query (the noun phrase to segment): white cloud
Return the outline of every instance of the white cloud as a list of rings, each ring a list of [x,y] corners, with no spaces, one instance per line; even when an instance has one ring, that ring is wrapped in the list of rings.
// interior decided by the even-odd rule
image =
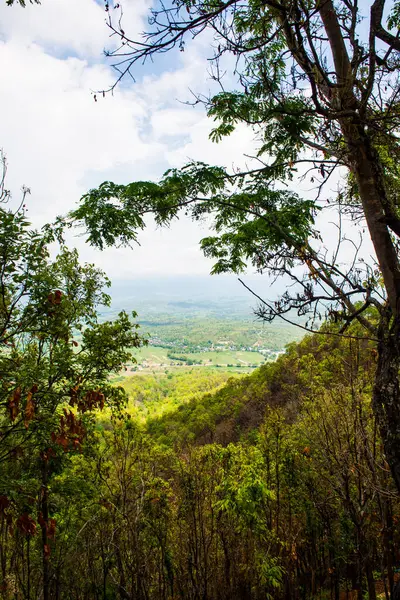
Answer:
[[[109,43],[108,31],[104,24],[104,10],[93,0],[43,0],[43,5],[27,5],[26,9],[0,7],[0,57],[2,72],[0,143],[9,158],[9,184],[17,199],[19,187],[26,183],[32,190],[28,213],[37,227],[74,207],[83,193],[108,179],[123,183],[139,179],[158,179],[167,168],[181,165],[191,159],[227,166],[244,166],[248,160],[244,155],[253,153],[253,131],[243,126],[219,144],[212,144],[208,137],[213,124],[206,116],[202,106],[191,107],[179,102],[191,98],[189,89],[206,95],[211,87],[204,58],[206,40],[196,39],[184,53],[172,53],[168,69],[157,75],[148,72],[138,83],[118,88],[114,94],[94,102],[91,90],[107,87],[114,81],[114,74],[101,55],[102,48]],[[88,247],[81,238],[71,238],[71,242],[79,247],[82,259],[94,261],[106,270],[110,276],[119,278],[161,274],[208,273],[213,263],[202,256],[197,243],[208,231],[184,219],[161,232],[152,225],[138,236],[142,246],[132,249],[108,249],[102,253]],[[125,0],[125,18],[131,32],[142,28],[149,0]]]
[[[95,0],[44,0],[42,5],[27,6],[25,10],[0,6],[0,29],[3,39],[0,45],[3,84],[0,99],[0,110],[3,117],[0,127],[0,145],[6,152],[9,163],[8,184],[17,199],[20,186],[25,183],[33,190],[28,202],[30,219],[38,226],[75,206],[81,195],[104,180],[111,179],[123,183],[138,179],[157,179],[169,166],[186,161],[187,157],[208,161],[223,157],[230,162],[241,155],[248,142],[248,134],[243,132],[222,146],[214,146],[207,140],[211,124],[206,120],[202,108],[192,108],[175,101],[189,97],[188,87],[204,92],[208,87],[206,67],[196,43],[188,52],[175,54],[176,66],[158,76],[148,74],[136,85],[120,87],[114,95],[94,101],[90,90],[106,87],[113,81],[114,74],[99,54],[108,41],[103,12]],[[141,274],[192,273],[208,273],[212,263],[205,259],[198,248],[196,241],[208,233],[192,223],[183,221],[172,225],[171,230],[159,231],[152,226],[140,235],[141,247],[133,249],[110,249],[100,253],[88,247],[81,238],[70,239],[79,247],[82,259],[95,261],[114,277],[134,277]],[[146,11],[146,1],[130,0],[125,13],[133,27],[139,27],[141,17]]]
[[[75,53],[79,56],[99,60],[103,49],[112,45],[113,41],[109,37],[110,31],[105,27],[106,15],[103,6],[93,0],[44,0],[40,6],[28,3],[24,9],[17,5],[9,7],[2,3],[0,7],[0,34],[3,39],[12,40],[21,45],[29,45],[33,42],[39,44],[50,53],[57,55]],[[125,0],[124,4],[125,8],[126,18],[129,23],[130,32],[134,35],[142,30],[143,19],[147,13],[148,2],[144,1]]]
[[[245,168],[246,164],[253,161],[248,156],[255,153],[254,133],[250,128],[240,124],[229,137],[224,138],[218,143],[211,143],[209,139],[209,135],[213,127],[213,122],[203,115],[192,127],[190,138],[186,143],[181,145],[177,148],[169,150],[167,156],[170,163],[179,166],[183,165],[190,159],[204,161],[210,164],[225,166],[231,170],[233,166]]]
[[[157,155],[159,149],[156,143],[151,147],[141,142],[137,125],[144,114],[140,99],[122,96],[114,102],[110,96],[104,101],[95,103],[90,93],[92,81],[105,79],[105,67],[99,65],[90,67],[84,61],[74,58],[62,60],[47,55],[37,46],[21,47],[13,42],[0,44],[0,59],[3,65],[3,76],[9,83],[4,87],[0,100],[0,107],[7,119],[3,119],[1,127],[1,143],[8,155],[13,184],[17,179],[33,188],[33,202],[39,215],[48,218],[72,205],[85,190],[80,185],[88,172],[105,170],[122,160],[131,165]]]
[[[154,137],[160,138],[169,137],[173,137],[185,135],[193,136],[193,129],[199,121],[200,118],[199,111],[175,108],[166,108],[154,112],[151,116],[150,122],[153,132]]]

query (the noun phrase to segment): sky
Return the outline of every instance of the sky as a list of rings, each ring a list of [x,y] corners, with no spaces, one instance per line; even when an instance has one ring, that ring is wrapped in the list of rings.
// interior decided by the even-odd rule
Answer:
[[[219,162],[222,154],[226,165],[239,162],[244,149],[252,147],[252,132],[243,129],[225,143],[216,146],[207,140],[211,125],[201,108],[196,109],[183,104],[190,96],[189,88],[207,91],[209,84],[202,46],[198,43],[188,51],[174,55],[167,69],[162,71],[151,65],[142,71],[139,83],[121,86],[114,94],[95,102],[90,91],[107,87],[116,77],[103,56],[103,49],[111,46],[103,8],[93,0],[43,0],[41,6],[27,4],[27,8],[0,6],[0,59],[2,66],[0,145],[6,154],[9,166],[7,183],[16,203],[22,184],[29,186],[28,215],[36,227],[74,207],[88,189],[110,179],[123,183],[139,179],[158,179],[167,168],[184,164],[189,158]],[[198,247],[198,240],[207,233],[188,221],[176,224],[169,230],[158,230],[152,225],[140,235],[140,247],[130,249],[111,249],[101,252],[89,248],[82,238],[72,237],[69,244],[78,246],[82,260],[94,261],[112,277],[121,278],[162,274],[209,273],[212,263],[204,258]],[[124,0],[125,21],[132,36],[145,28],[148,8],[145,0]]]
[[[111,95],[94,102],[91,91],[106,88],[114,81],[115,75],[102,50],[112,47],[102,5],[94,0],[41,0],[43,4],[7,7],[4,2],[0,6],[0,58],[2,69],[0,144],[7,156],[9,166],[7,183],[13,194],[14,203],[18,201],[22,184],[29,187],[28,215],[34,225],[38,227],[73,208],[86,191],[106,180],[124,183],[136,180],[157,180],[167,168],[184,165],[190,158],[229,167],[244,165],[244,154],[252,154],[255,147],[253,131],[243,126],[218,145],[210,142],[208,136],[212,126],[202,107],[187,106],[183,102],[192,98],[189,89],[206,94],[212,86],[207,70],[207,38],[198,38],[182,53],[177,52],[155,64],[149,63],[138,75],[136,83],[126,81]],[[129,279],[175,275],[207,275],[213,265],[199,250],[198,241],[208,233],[206,228],[182,219],[167,230],[156,229],[152,223],[139,237],[140,246],[132,249],[108,249],[102,252],[90,248],[76,231],[68,242],[78,247],[82,260],[97,263],[112,279]],[[125,27],[131,38],[146,28],[149,0],[124,0]],[[326,239],[330,235],[328,219],[321,225]]]

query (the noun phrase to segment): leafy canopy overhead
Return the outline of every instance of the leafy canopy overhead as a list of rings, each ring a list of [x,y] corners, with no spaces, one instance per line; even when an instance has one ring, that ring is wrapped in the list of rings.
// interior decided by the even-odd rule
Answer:
[[[266,253],[276,252],[284,247],[291,252],[295,246],[304,246],[311,235],[317,233],[313,230],[314,218],[317,209],[314,201],[304,201],[294,193],[264,188],[253,181],[247,181],[245,177],[233,178],[221,167],[210,167],[202,163],[191,163],[180,170],[174,169],[166,172],[159,184],[148,182],[137,182],[124,186],[106,182],[85,196],[80,207],[73,213],[74,219],[83,220],[89,232],[89,242],[102,249],[105,245],[125,244],[137,240],[137,231],[145,227],[144,216],[148,213],[154,213],[157,225],[168,225],[183,210],[195,220],[214,215],[214,226],[217,236],[205,238],[201,243],[205,254],[217,260],[212,272],[234,271],[239,274],[246,266],[245,260],[250,259],[260,268],[267,259]]]
[[[161,3],[151,10],[149,29],[140,40],[133,40],[121,27],[118,4],[107,11],[108,25],[121,41],[121,46],[108,53],[118,73],[116,84],[142,61],[178,47],[182,52],[188,39],[210,29],[215,39],[210,47],[212,75],[222,90],[210,98],[200,98],[214,124],[210,136],[215,143],[230,135],[240,123],[253,127],[257,149],[249,170],[228,172],[225,168],[191,162],[183,168],[169,170],[158,183],[136,182],[123,186],[108,181],[86,194],[70,217],[85,226],[91,243],[99,247],[132,242],[145,225],[145,214],[153,214],[158,225],[167,225],[185,211],[193,220],[211,216],[215,233],[200,242],[204,253],[215,260],[213,272],[242,271],[250,261],[258,270],[291,277],[297,285],[295,294],[287,295],[272,309],[267,307],[268,318],[294,308],[303,313],[310,313],[312,319],[335,311],[350,322],[372,304],[381,307],[388,293],[392,308],[396,305],[395,295],[400,291],[400,267],[391,235],[399,232],[398,191],[400,148],[396,132],[399,124],[397,67],[399,44],[393,29],[398,26],[399,3],[395,1],[385,30],[383,23],[384,0],[372,2],[370,12],[353,1],[252,1],[230,0],[225,2],[176,0],[170,7]],[[366,217],[383,277],[384,289],[379,270],[358,260],[359,246],[343,238],[340,213],[346,209],[359,218]],[[329,217],[338,219],[338,248],[328,253],[313,220],[322,209],[330,210]],[[326,201],[325,186],[338,166],[348,170],[337,199],[339,210],[334,214]],[[223,74],[227,56],[234,57],[238,89],[225,89]],[[302,198],[286,186],[300,177],[310,183],[309,198]],[[366,171],[373,169],[373,191],[360,189]],[[353,256],[345,265],[338,262],[342,243]],[[307,272],[303,278],[294,267],[301,265]],[[361,312],[352,298],[361,300]]]

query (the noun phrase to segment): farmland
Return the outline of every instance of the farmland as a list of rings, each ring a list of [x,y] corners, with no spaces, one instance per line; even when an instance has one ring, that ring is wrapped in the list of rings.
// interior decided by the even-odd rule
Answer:
[[[158,371],[168,369],[180,369],[195,366],[215,369],[223,367],[233,371],[246,372],[264,363],[266,359],[264,355],[256,351],[226,350],[211,351],[206,350],[202,351],[183,354],[183,353],[173,354],[166,348],[155,346],[148,346],[132,352],[137,363],[130,363],[127,367],[129,374],[134,373]]]
[[[229,288],[229,280],[223,280],[218,289],[210,290],[208,280],[190,281],[172,280],[169,288],[166,281],[153,282],[151,289],[146,281],[124,293],[114,290],[112,307],[106,316],[113,319],[121,309],[136,311],[142,334],[148,338],[148,346],[133,352],[133,361],[127,364],[127,370],[120,376],[182,370],[190,368],[224,369],[230,372],[247,373],[264,363],[275,359],[285,348],[287,344],[301,338],[302,330],[283,322],[265,323],[256,318],[250,297],[234,295],[235,288]]]

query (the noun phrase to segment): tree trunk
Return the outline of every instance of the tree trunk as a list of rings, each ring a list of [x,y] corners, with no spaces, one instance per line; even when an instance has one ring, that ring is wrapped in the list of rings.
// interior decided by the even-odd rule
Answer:
[[[336,72],[337,84],[332,100],[332,108],[346,113],[350,116],[337,116],[347,149],[347,164],[355,178],[368,228],[383,278],[390,308],[394,323],[384,314],[379,330],[378,343],[379,356],[373,395],[373,408],[379,424],[386,456],[398,490],[400,493],[400,393],[398,376],[400,364],[400,354],[398,337],[400,320],[400,265],[397,250],[387,223],[394,218],[398,221],[386,191],[383,168],[378,154],[374,146],[372,135],[360,119],[364,110],[354,92],[354,74],[336,9],[332,0],[326,0],[320,4],[319,11],[328,39]]]
[[[385,498],[383,500],[383,569],[387,571],[388,586],[385,581],[385,594],[387,599],[392,598],[394,587],[394,563],[395,563],[393,555],[393,530],[392,509],[391,504],[389,499]]]
[[[379,157],[373,146],[371,138],[361,125],[356,125],[349,119],[343,119],[341,126],[348,150],[349,167],[355,177],[367,225],[382,274],[389,301],[393,314],[400,310],[400,265],[396,249],[386,222],[385,206],[389,205],[385,188],[383,171]]]
[[[373,393],[373,409],[377,418],[383,442],[386,458],[398,490],[400,491],[400,391],[399,380],[400,358],[400,346],[399,341],[400,317],[393,317],[392,322],[389,321],[390,313],[382,316],[378,336],[378,360]]]
[[[348,148],[350,167],[356,179],[365,216],[384,281],[388,298],[388,306],[382,315],[378,330],[378,360],[373,395],[373,409],[379,425],[386,457],[399,493],[400,491],[400,389],[399,384],[400,350],[399,338],[400,326],[400,266],[395,245],[385,221],[385,213],[383,207],[387,204],[383,173],[379,158],[373,147],[371,139],[361,126],[345,120],[341,124]]]
[[[367,582],[368,592],[368,600],[377,600],[376,592],[375,583],[373,575],[373,570],[372,565],[369,559],[369,557],[366,562],[365,569]]]
[[[41,502],[42,521],[41,525],[42,535],[42,554],[43,576],[43,600],[49,600],[49,557],[48,534],[49,507],[48,506],[48,465],[46,460],[42,457],[42,479]]]

